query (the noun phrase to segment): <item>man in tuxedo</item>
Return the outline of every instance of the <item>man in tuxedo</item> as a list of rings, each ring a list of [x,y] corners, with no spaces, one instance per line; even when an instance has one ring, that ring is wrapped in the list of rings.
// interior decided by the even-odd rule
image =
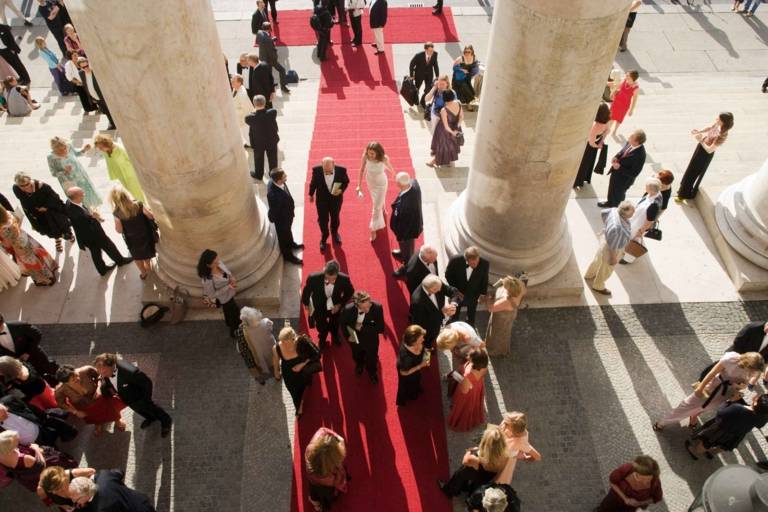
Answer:
[[[304,262],[293,254],[293,250],[303,249],[305,245],[294,242],[292,231],[292,224],[294,217],[295,204],[287,185],[287,174],[281,169],[277,168],[270,171],[270,180],[267,187],[268,213],[269,220],[274,223],[279,246],[284,260],[290,263],[300,265]]]
[[[626,193],[642,170],[646,159],[646,152],[643,145],[647,139],[644,130],[636,130],[629,136],[628,141],[622,149],[613,159],[610,174],[609,186],[607,200],[602,202],[598,202],[598,206],[602,208],[607,208],[616,207],[625,199]]]
[[[442,327],[447,320],[456,313],[456,303],[454,299],[446,305],[447,296],[444,290],[444,283],[438,276],[429,274],[425,277],[421,283],[412,293],[409,314],[409,320],[411,324],[417,324],[426,330],[424,344],[427,349],[432,347]]]
[[[12,67],[19,77],[18,81],[20,85],[30,85],[30,77],[26,68],[19,57],[21,50],[15,40],[10,26],[5,24],[0,24],[0,56]]]
[[[253,95],[261,95],[265,97],[266,101],[265,108],[269,109],[273,108],[272,100],[275,98],[276,83],[274,79],[271,66],[265,62],[260,61],[257,54],[248,54],[248,60],[250,75],[249,81]]]
[[[333,344],[340,345],[339,330],[339,321],[340,311],[351,298],[354,293],[354,288],[348,275],[341,272],[338,262],[330,259],[326,264],[323,271],[310,274],[307,279],[301,297],[302,304],[308,308],[307,314],[311,327],[316,327],[319,337],[319,343],[321,347],[325,342],[330,332]]]
[[[161,425],[161,436],[165,439],[171,432],[172,420],[168,413],[155,403],[152,398],[153,384],[150,378],[137,367],[123,360],[118,358],[116,354],[104,353],[97,356],[94,361],[94,365],[101,378],[101,394],[105,396],[112,396],[117,395],[126,405],[145,419],[139,427],[144,430],[157,420]]]
[[[412,255],[405,265],[405,272],[407,288],[411,294],[420,286],[425,276],[430,274],[439,275],[437,259],[438,255],[437,250],[433,247],[429,245],[423,245],[416,254]]]
[[[764,321],[755,321],[747,324],[740,330],[736,336],[732,345],[725,352],[734,351],[743,354],[749,352],[758,352],[766,359],[768,359],[768,322]]]
[[[258,32],[256,41],[259,48],[259,60],[268,64],[273,68],[278,71],[281,90],[284,94],[290,94],[290,90],[287,88],[285,79],[286,75],[286,69],[278,62],[278,55],[271,29],[271,24],[265,21],[262,25],[262,29]]]
[[[264,0],[257,0],[257,10],[253,13],[251,23],[251,27],[253,35],[257,35],[262,28],[265,22],[269,22],[269,18],[267,8]]]
[[[68,442],[77,436],[79,430],[62,419],[68,416],[68,412],[58,409],[51,409],[47,411],[42,411],[29,405],[15,396],[10,395],[0,398],[0,431],[11,430],[18,432],[21,444],[27,445],[34,443],[45,446],[56,446],[57,441]]]
[[[71,187],[66,192],[68,199],[65,205],[65,211],[71,222],[80,250],[89,249],[96,269],[100,275],[104,276],[117,265],[123,266],[133,261],[133,257],[124,257],[104,231],[101,224],[83,204],[84,192],[78,187]],[[102,250],[115,262],[110,265],[106,265],[102,256]]]
[[[316,16],[317,21],[316,28],[316,35],[318,43],[316,49],[318,60],[322,61],[326,60],[327,49],[331,42],[331,31],[333,26],[333,22],[331,14],[325,2],[320,2],[314,7],[313,16]]]
[[[108,130],[116,130],[115,124],[103,95],[101,91],[95,76],[90,67],[88,60],[84,57],[80,57],[77,62],[80,70],[80,80],[88,96],[101,113],[105,114],[109,122]]]
[[[6,322],[0,313],[0,356],[10,356],[27,362],[50,383],[55,383],[55,375],[60,365],[50,359],[40,345],[42,334],[38,328],[28,323],[18,321]]]
[[[451,321],[458,321],[462,306],[467,306],[467,321],[470,325],[475,326],[475,318],[478,301],[485,298],[489,284],[489,261],[481,257],[477,247],[471,246],[464,251],[463,255],[457,255],[450,259],[445,271],[445,277],[448,284],[457,289],[460,293],[461,300],[457,306],[455,314]]]
[[[399,249],[393,250],[391,255],[404,264],[392,274],[396,277],[406,275],[406,268],[405,264],[409,261],[413,254],[416,240],[421,234],[423,230],[422,208],[420,187],[416,179],[411,177],[405,172],[399,172],[396,176],[396,184],[401,189],[391,207],[390,227],[395,235],[399,245]]]
[[[409,69],[410,78],[414,81],[417,92],[424,83],[424,90],[420,98],[419,103],[426,110],[425,96],[432,87],[433,83],[435,77],[439,76],[438,54],[434,49],[433,43],[428,42],[424,44],[424,51],[418,53],[410,60]]]
[[[309,190],[309,202],[315,202],[318,216],[318,223],[321,231],[320,252],[325,251],[329,234],[329,221],[331,234],[334,242],[340,245],[342,240],[338,232],[340,221],[339,217],[343,201],[343,194],[349,184],[349,180],[346,168],[335,164],[332,157],[324,157],[321,165],[313,167]],[[315,192],[318,196],[315,201]]]
[[[127,487],[124,482],[125,474],[122,470],[116,469],[108,470],[104,469],[97,471],[93,480],[87,477],[76,477],[71,480],[68,488],[70,497],[75,503],[76,510],[84,512],[156,512],[154,507],[149,497],[145,495]]]
[[[269,172],[278,167],[277,155],[278,153],[279,131],[276,118],[277,112],[273,109],[266,109],[266,97],[260,94],[255,96],[253,101],[254,111],[245,117],[245,122],[249,127],[249,134],[250,144],[254,152],[254,169],[250,175],[255,179],[261,181],[264,175],[264,156],[266,152]]]
[[[372,301],[370,295],[364,291],[359,291],[354,293],[351,304],[346,305],[341,314],[340,323],[342,334],[350,344],[354,360],[356,364],[356,374],[360,376],[365,368],[373,384],[379,383],[377,374],[378,364],[379,335],[384,332],[384,323],[383,308],[381,304]]]
[[[385,53],[384,48],[384,28],[387,22],[388,10],[387,0],[372,0],[370,6],[370,27],[374,33],[375,43],[371,45],[376,48],[375,55],[381,55]]]
[[[252,105],[253,98],[256,94],[253,89],[251,82],[251,75],[252,69],[248,53],[241,53],[238,62],[236,65],[236,73],[242,76],[243,80],[243,86],[247,92],[248,98]]]

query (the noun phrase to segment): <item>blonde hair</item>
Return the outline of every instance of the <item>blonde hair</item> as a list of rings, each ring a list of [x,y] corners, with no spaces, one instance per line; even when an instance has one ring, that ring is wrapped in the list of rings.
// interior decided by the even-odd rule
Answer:
[[[23,366],[19,360],[9,356],[2,356],[0,359],[0,376],[6,377],[12,379],[20,377],[22,372]]]
[[[7,455],[11,453],[18,445],[18,433],[13,430],[6,430],[0,433],[0,456]]]
[[[493,426],[486,429],[479,444],[478,451],[478,457],[484,469],[488,471],[495,472],[501,471],[504,467],[507,461],[507,447],[505,437],[500,427]]]
[[[75,29],[73,25],[68,23],[63,26],[63,29],[65,33],[66,34],[68,30],[72,29],[71,30],[76,33]]]
[[[39,480],[39,484],[42,489],[48,493],[53,493],[64,486],[69,486],[69,477],[66,470],[62,467],[58,466],[52,466],[44,469],[41,474]]]
[[[527,419],[524,413],[516,411],[504,413],[502,423],[502,427],[509,430],[514,436],[521,436],[527,429]]]
[[[45,38],[39,36],[35,38],[35,46],[39,49],[45,48],[46,47],[46,43]]]
[[[501,284],[507,292],[508,299],[519,296],[522,292],[524,288],[524,284],[519,278],[512,276],[507,276],[501,278]]]
[[[126,190],[121,186],[117,185],[109,192],[109,199],[117,217],[121,219],[129,219],[136,216],[140,211],[140,207],[127,190]]]
[[[741,368],[750,370],[755,371],[763,371],[765,368],[765,363],[764,359],[760,353],[756,352],[747,352],[739,355],[738,366]]]
[[[345,449],[339,437],[330,433],[326,433],[322,435],[316,435],[310,442],[305,451],[305,459],[307,471],[312,474],[320,478],[326,477],[332,474],[334,470],[342,465],[346,454]]]
[[[280,330],[278,337],[278,341],[295,341],[297,337],[295,330],[291,327],[285,327]]]
[[[94,139],[93,144],[96,146],[105,146],[110,150],[114,148],[114,141],[110,134],[98,134]]]
[[[32,178],[24,171],[19,171],[21,172],[16,173],[14,177],[14,184],[20,187],[25,186],[32,182]]]
[[[8,211],[1,204],[0,207],[0,224],[4,224],[9,218],[14,219],[16,218],[11,215],[10,215]]]
[[[68,142],[64,139],[60,137],[56,136],[57,137],[53,137],[50,141],[50,146],[52,150],[56,150],[58,148],[68,148]]]
[[[458,344],[459,338],[459,334],[453,328],[447,327],[440,331],[436,339],[436,344],[439,350],[452,350]]]

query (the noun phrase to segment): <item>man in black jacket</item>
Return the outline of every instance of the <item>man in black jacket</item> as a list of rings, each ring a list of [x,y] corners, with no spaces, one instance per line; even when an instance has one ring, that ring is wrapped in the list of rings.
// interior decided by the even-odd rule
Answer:
[[[271,66],[265,62],[260,61],[257,54],[249,54],[247,59],[249,66],[249,85],[253,94],[251,101],[257,95],[262,95],[266,98],[265,109],[268,110],[273,108],[272,100],[274,99],[276,88],[276,83],[273,75]]]
[[[364,368],[373,383],[379,383],[377,374],[378,364],[379,335],[383,333],[385,328],[382,304],[372,301],[368,293],[364,291],[356,291],[352,297],[353,303],[346,305],[341,314],[340,323],[342,334],[350,344],[354,360],[356,364],[356,374],[361,375]]]
[[[330,259],[326,264],[322,272],[316,272],[309,275],[301,295],[301,302],[307,309],[307,315],[311,327],[316,327],[318,333],[320,346],[324,345],[330,332],[333,344],[340,345],[339,330],[339,321],[340,311],[351,298],[354,293],[354,288],[348,275],[341,272],[338,262]]]
[[[426,109],[425,98],[426,94],[431,89],[435,77],[439,76],[438,53],[434,49],[433,43],[429,42],[424,44],[424,51],[416,54],[409,63],[409,71],[410,77],[414,82],[417,92],[424,83],[424,90],[420,97],[419,104]]]
[[[340,212],[343,201],[343,194],[349,184],[349,180],[346,168],[335,164],[332,157],[324,157],[321,165],[313,167],[308,193],[310,202],[315,201],[315,193],[317,194],[316,205],[319,226],[321,233],[320,250],[324,252],[327,246],[326,242],[329,235],[329,222],[330,224],[330,233],[335,243],[341,244],[341,238],[338,232],[340,221]]]
[[[286,70],[282,64],[278,61],[278,53],[275,44],[275,37],[272,36],[271,24],[268,22],[264,22],[261,29],[257,34],[256,41],[258,45],[259,51],[258,55],[261,62],[265,62],[278,71],[281,90],[284,94],[290,94],[290,90],[286,85]]]
[[[51,360],[40,346],[42,335],[41,331],[35,326],[25,322],[16,321],[12,322],[6,322],[0,313],[0,356],[10,356],[27,362],[50,383],[55,386],[55,374],[59,367],[56,362]]]
[[[104,353],[97,356],[94,361],[94,365],[101,378],[101,393],[105,396],[112,396],[117,395],[127,406],[146,419],[140,425],[141,430],[146,428],[156,421],[161,421],[161,437],[167,437],[171,430],[172,420],[168,413],[155,403],[152,398],[153,384],[150,378],[137,367],[121,359],[117,358],[116,354]]]
[[[764,321],[755,321],[747,324],[739,331],[735,338],[733,344],[725,352],[734,351],[743,354],[749,352],[759,352],[764,358],[768,360],[768,322]]]
[[[80,57],[77,62],[80,72],[79,72],[83,86],[92,103],[97,106],[100,112],[106,115],[109,121],[108,130],[115,130],[116,126],[112,117],[105,99],[94,74],[91,69],[88,60],[84,57]]]
[[[463,255],[457,255],[450,259],[445,271],[445,277],[448,284],[456,288],[460,293],[461,302],[457,305],[456,312],[451,321],[458,321],[462,306],[467,306],[467,321],[470,325],[475,326],[475,318],[478,301],[485,298],[489,284],[489,261],[481,257],[477,247],[471,246],[464,251]]]
[[[122,256],[117,248],[104,231],[101,224],[83,204],[84,191],[77,187],[71,187],[66,192],[68,199],[65,205],[65,210],[71,222],[79,246],[81,250],[89,249],[95,266],[100,275],[105,276],[115,265],[124,265],[131,262],[134,258]],[[102,256],[102,250],[115,262],[111,265],[106,265]]]
[[[20,59],[19,54],[21,50],[15,40],[10,25],[0,24],[0,56],[15,70],[19,77],[18,82],[21,85],[29,85],[30,81],[30,77],[26,68]]]
[[[252,17],[251,24],[252,33],[256,36],[262,28],[264,22],[269,22],[269,17],[266,5],[264,0],[257,0],[257,10],[253,13]]]
[[[646,141],[646,136],[644,130],[637,130],[629,136],[627,144],[619,151],[613,159],[611,169],[609,172],[610,176],[607,200],[603,202],[598,202],[598,207],[605,208],[617,207],[625,198],[626,192],[632,185],[637,177],[642,171],[646,158],[646,152],[643,145]]]
[[[412,294],[409,312],[411,324],[417,324],[426,330],[424,345],[428,349],[432,347],[442,327],[447,320],[456,313],[456,299],[451,299],[450,303],[446,303],[448,296],[445,292],[445,284],[437,275],[427,275]]]
[[[318,60],[322,61],[326,60],[327,49],[331,41],[331,30],[333,26],[333,22],[331,14],[327,7],[326,2],[321,1],[314,8],[313,14],[317,19],[317,25],[316,34],[318,42],[317,47],[317,52]]]
[[[0,432],[7,430],[13,430],[19,433],[21,445],[35,443],[45,446],[56,446],[57,441],[67,442],[72,440],[78,435],[78,430],[63,419],[69,416],[67,412],[60,409],[50,409],[46,412],[30,406],[20,399],[11,395],[0,398]]]
[[[87,477],[76,477],[71,480],[68,488],[70,497],[75,503],[77,510],[84,512],[156,512],[154,507],[149,497],[145,495],[127,487],[124,482],[125,474],[122,470],[113,469],[111,470],[98,470],[93,480]]]
[[[415,255],[414,253],[405,265],[405,273],[407,288],[411,294],[416,290],[426,276],[430,274],[439,275],[438,263],[437,260],[438,254],[435,248],[429,245],[423,245]]]
[[[298,249],[303,249],[305,245],[294,242],[292,231],[292,224],[294,217],[295,204],[286,183],[288,175],[281,169],[277,168],[270,171],[270,181],[267,186],[268,216],[269,220],[274,223],[280,249],[285,261],[299,265],[303,263],[301,259],[296,257],[292,251]]]
[[[245,122],[249,127],[249,136],[254,155],[254,170],[250,172],[252,177],[261,181],[264,175],[264,156],[266,152],[269,173],[278,166],[277,156],[278,152],[278,143],[280,139],[278,132],[278,125],[276,120],[277,112],[273,109],[266,109],[266,97],[258,93],[253,99],[254,112],[245,117]]]
[[[401,190],[391,206],[390,228],[396,236],[400,248],[392,251],[393,256],[404,264],[392,274],[397,277],[405,275],[406,271],[405,265],[413,255],[416,239],[420,236],[423,230],[422,204],[420,187],[416,179],[404,172],[399,172],[396,176],[396,184]]]

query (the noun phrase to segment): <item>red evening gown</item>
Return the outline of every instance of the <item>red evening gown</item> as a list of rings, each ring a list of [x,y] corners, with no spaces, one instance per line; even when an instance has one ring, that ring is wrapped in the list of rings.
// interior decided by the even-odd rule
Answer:
[[[622,123],[630,107],[632,98],[638,86],[637,84],[629,85],[626,80],[621,83],[620,87],[615,96],[611,106],[611,112],[610,119]]]
[[[465,369],[464,378],[469,380],[473,386],[465,395],[458,390],[453,394],[453,401],[450,414],[448,420],[448,425],[451,430],[462,432],[470,431],[485,422],[484,401],[484,380],[475,376],[471,369],[471,365],[468,363]]]

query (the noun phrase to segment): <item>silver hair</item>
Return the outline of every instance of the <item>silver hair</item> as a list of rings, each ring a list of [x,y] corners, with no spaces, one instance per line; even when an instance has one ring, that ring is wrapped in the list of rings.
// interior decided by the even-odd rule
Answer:
[[[619,213],[622,218],[627,219],[631,217],[634,214],[635,208],[631,201],[625,200],[620,203],[617,208]]]
[[[240,313],[240,318],[242,322],[249,326],[256,327],[264,317],[262,312],[255,308],[246,306],[241,308]]]
[[[15,431],[11,430],[6,430],[0,433],[0,456],[9,454],[15,448],[17,435],[19,434]]]
[[[22,363],[18,360],[12,357],[8,356],[0,356],[0,376],[9,378],[14,379],[20,376],[23,367]]]
[[[654,190],[654,194],[660,192],[662,185],[661,181],[658,179],[654,177],[650,177],[645,181],[645,185],[647,189],[649,187]]]
[[[242,75],[238,74],[233,74],[231,78],[237,81],[242,84],[244,83],[244,80]]]
[[[490,487],[486,489],[483,495],[482,502],[483,509],[487,512],[504,512],[506,509],[508,504],[506,495],[502,489]]]
[[[431,253],[432,253],[436,254],[437,252],[435,248],[429,245],[423,245],[419,250],[419,256],[423,258],[426,254]]]
[[[266,100],[265,96],[261,95],[255,95],[253,99],[253,103],[254,107],[264,107],[266,104]]]
[[[325,164],[326,162],[335,163],[333,157],[327,156],[322,159],[322,163]]]
[[[69,484],[69,492],[73,500],[76,500],[86,496],[89,499],[96,495],[97,489],[96,483],[88,477],[74,477]]]
[[[14,179],[14,181],[15,185],[20,186],[24,186],[28,184],[28,183],[32,181],[32,179],[27,173],[22,171],[15,174]]]
[[[410,184],[411,180],[411,179],[410,175],[406,172],[398,172],[395,177],[397,183],[398,183],[403,185]]]
[[[422,281],[422,285],[424,289],[428,290],[436,286],[442,286],[442,281],[440,277],[433,274],[428,274],[430,275],[425,276]]]

